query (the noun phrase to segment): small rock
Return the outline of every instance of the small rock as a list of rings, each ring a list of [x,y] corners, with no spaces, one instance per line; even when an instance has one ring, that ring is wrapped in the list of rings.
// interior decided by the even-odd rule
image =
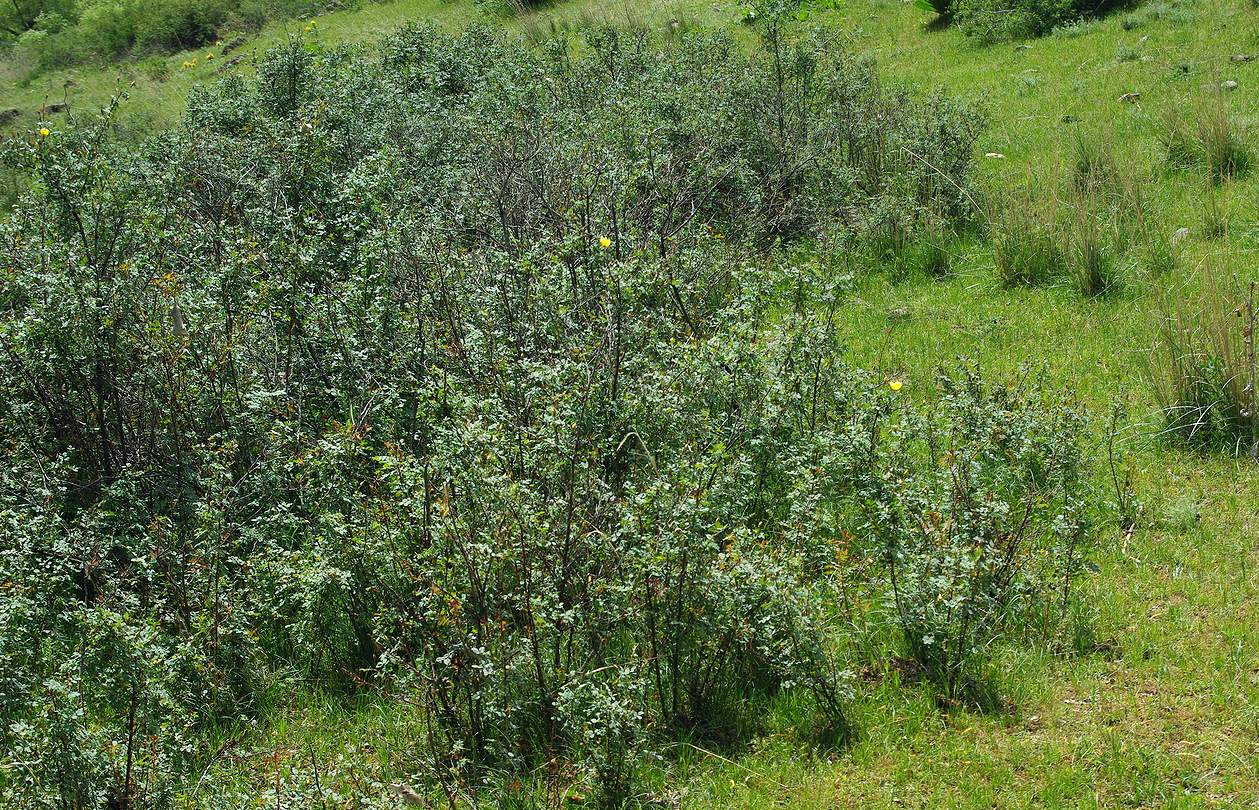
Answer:
[[[1234,80],[1225,80],[1221,85],[1222,90],[1231,91],[1237,89],[1239,83]]]
[[[1078,123],[1081,119],[1077,116],[1072,114],[1067,114],[1062,116],[1061,123],[1068,124]]]
[[[1189,235],[1189,228],[1185,227],[1181,227],[1174,232],[1171,239],[1172,244],[1175,245],[1179,243]]]
[[[985,154],[985,158],[996,159],[1004,159],[1006,156],[1002,153],[996,152],[989,152]]]
[[[404,804],[414,806],[430,806],[421,795],[408,785],[400,783],[395,783],[390,786],[393,791],[401,800]]]
[[[1149,41],[1149,37],[1150,36],[1147,35],[1140,37],[1139,44],[1145,44]]]
[[[20,117],[20,110],[11,108],[1,111],[0,112],[0,125],[5,125]]]
[[[1015,46],[1014,51],[1026,51],[1031,49],[1031,45],[1026,43]]]
[[[1137,103],[1141,98],[1141,93],[1137,92],[1129,92],[1120,96],[1118,100],[1122,103]]]
[[[1238,63],[1243,63],[1252,61],[1253,57],[1248,54],[1235,54],[1230,57],[1230,61]]]
[[[221,55],[225,55],[245,44],[247,40],[244,35],[240,35],[225,43],[220,51]]]

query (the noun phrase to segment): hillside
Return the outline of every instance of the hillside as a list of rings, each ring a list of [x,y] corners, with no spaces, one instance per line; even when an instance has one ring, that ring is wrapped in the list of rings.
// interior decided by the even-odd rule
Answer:
[[[84,720],[45,662],[0,679],[10,722],[33,726],[13,696],[48,691],[48,717],[77,717],[0,755],[0,790],[19,804],[35,793],[47,739],[113,739],[58,767],[127,771],[119,807],[403,806],[500,807],[582,806],[625,781],[628,807],[1244,807],[1259,798],[1259,469],[1246,442],[1254,429],[1253,295],[1259,276],[1259,8],[1247,0],[1154,0],[1027,41],[981,44],[908,2],[853,0],[799,24],[820,37],[826,99],[845,113],[792,111],[843,146],[820,155],[790,137],[772,102],[739,105],[772,82],[736,2],[573,0],[510,16],[461,0],[401,0],[270,26],[229,53],[177,52],[146,72],[136,62],[2,81],[22,182],[37,181],[4,223],[4,334],[14,370],[6,371],[4,525],[63,538],[3,543],[0,653],[45,632],[55,637],[80,616],[95,638],[124,639],[102,672],[186,667],[207,684],[185,726],[164,718],[179,696],[152,696],[151,797],[131,788],[137,693]],[[1001,606],[1019,615],[979,645],[985,693],[934,672],[887,593],[902,586],[877,526],[922,504],[920,529],[962,498],[946,481],[972,449],[976,480],[1013,511],[991,518],[1001,539],[1035,525],[1047,545],[1027,558],[1029,586]],[[464,630],[538,646],[537,634],[579,625],[577,603],[648,617],[628,630],[606,615],[537,666],[537,681],[578,679],[572,644],[635,650],[605,665],[644,694],[642,715],[616,714],[615,686],[562,696],[594,719],[554,733],[548,707],[527,719],[510,687],[469,736],[506,752],[468,780],[480,752],[437,757],[433,716],[466,712],[442,703],[439,675],[397,662]],[[652,594],[665,594],[675,546],[627,562],[600,542],[700,525],[715,585],[740,588],[728,604],[678,587],[678,618],[727,605],[733,637],[740,611],[785,604],[747,644],[775,684],[682,711],[658,671]],[[814,630],[841,670],[842,712],[778,644]],[[501,610],[486,593],[570,569],[568,538],[589,527],[585,576]],[[868,184],[844,124],[868,116],[876,143],[923,143],[930,153],[888,156]],[[577,45],[540,57],[521,42],[580,36],[604,23],[649,31],[648,45]],[[482,560],[487,574],[416,575],[436,558],[430,519],[470,539],[440,562]],[[95,111],[124,89],[108,149],[95,150],[87,117],[36,112],[52,102]],[[834,387],[825,431],[803,393],[808,378],[789,345]],[[32,561],[102,537],[122,538],[58,573]],[[219,582],[237,578],[276,602],[217,608]],[[101,260],[84,224],[114,223],[129,255]],[[110,410],[139,414],[110,440],[136,450],[77,454],[110,429]],[[612,768],[618,721],[634,741],[635,781]],[[137,381],[96,414],[88,404],[108,375]],[[800,493],[800,479],[833,467],[836,492]],[[511,178],[542,154],[547,194]],[[905,441],[892,461],[861,443],[867,433]],[[39,614],[40,587],[63,594],[66,617]],[[602,56],[614,89],[641,88],[650,100],[603,97]],[[680,87],[703,98],[677,119],[670,76]],[[1076,517],[1088,551],[1054,547]],[[485,21],[508,46],[459,37]],[[178,610],[179,576],[207,589]],[[211,635],[223,656],[204,666],[193,654]],[[144,612],[159,591],[172,625]],[[441,34],[390,31],[422,21]],[[729,724],[690,722],[705,709]],[[97,566],[128,584],[92,580]],[[727,680],[753,682],[738,662]],[[669,50],[694,35],[697,52]]]

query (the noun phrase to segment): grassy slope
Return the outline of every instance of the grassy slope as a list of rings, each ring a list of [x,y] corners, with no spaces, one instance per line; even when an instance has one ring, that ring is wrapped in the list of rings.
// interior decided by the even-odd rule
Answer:
[[[1109,131],[1123,163],[1151,172],[1150,195],[1164,230],[1192,229],[1180,269],[1152,283],[1135,277],[1121,296],[1086,302],[1068,289],[1003,290],[994,282],[989,249],[979,242],[962,247],[955,278],[942,282],[877,275],[863,282],[844,319],[858,360],[905,374],[912,390],[924,389],[935,366],[960,354],[977,358],[986,369],[1011,371],[1024,361],[1036,362],[1101,414],[1116,398],[1129,404],[1135,423],[1126,435],[1134,456],[1138,497],[1147,504],[1147,520],[1127,539],[1107,527],[1090,588],[1098,637],[1111,643],[1112,652],[1064,662],[1024,653],[1001,659],[1016,710],[1001,715],[940,714],[925,689],[875,679],[857,706],[859,738],[843,753],[804,757],[789,733],[790,706],[776,710],[761,741],[731,762],[695,752],[685,758],[676,794],[682,806],[779,807],[1150,807],[1251,806],[1259,796],[1259,628],[1251,592],[1259,583],[1259,472],[1242,462],[1189,456],[1153,442],[1154,405],[1139,373],[1152,337],[1154,303],[1161,292],[1194,283],[1198,267],[1216,261],[1243,278],[1259,278],[1256,215],[1259,179],[1235,183],[1220,192],[1234,225],[1228,242],[1200,238],[1204,192],[1198,180],[1158,170],[1157,114],[1233,78],[1241,86],[1227,98],[1238,119],[1259,131],[1259,62],[1233,63],[1231,54],[1259,54],[1259,11],[1243,0],[1199,0],[1194,23],[1153,22],[1128,32],[1116,16],[1074,38],[1043,38],[1027,48],[973,46],[955,31],[927,31],[923,14],[901,1],[854,0],[833,22],[858,50],[874,55],[887,75],[983,101],[993,121],[979,148],[1007,156],[982,162],[990,179],[1042,170],[1068,152],[1074,128]],[[356,710],[305,703],[278,711],[274,727],[253,734],[229,764],[215,766],[216,778],[270,785],[278,753],[316,741],[317,752],[334,758],[355,744],[380,757],[404,750],[416,725],[405,709],[371,704]],[[321,17],[315,34],[320,40],[361,39],[417,16],[460,25],[480,14],[467,2],[404,0]],[[586,15],[711,22],[735,19],[732,2],[654,0],[632,4],[578,0],[535,16],[534,25]],[[50,75],[25,88],[0,89],[0,108],[59,100],[67,77],[72,101],[81,108],[101,103],[125,69]],[[184,55],[174,55],[172,78],[163,84],[137,84],[128,108],[138,121],[170,121],[189,85],[210,79],[207,67],[179,71]],[[266,32],[246,50],[262,49],[285,35],[281,25]],[[1121,44],[1138,52],[1137,60],[1116,60]],[[1128,91],[1143,94],[1138,105],[1117,102]]]
[[[863,285],[848,320],[852,345],[865,362],[905,370],[910,381],[926,383],[933,368],[959,354],[975,357],[988,369],[1013,371],[1022,362],[1035,362],[1102,415],[1114,399],[1128,403],[1136,423],[1127,434],[1148,519],[1127,539],[1110,527],[1102,537],[1099,574],[1089,584],[1099,638],[1116,643],[1114,653],[1073,660],[1006,660],[1010,689],[1020,705],[1012,716],[939,715],[923,692],[887,690],[869,703],[860,741],[834,762],[807,764],[775,745],[740,762],[760,777],[730,766],[700,779],[694,805],[757,807],[782,800],[779,806],[1140,807],[1252,806],[1259,801],[1259,639],[1253,600],[1259,531],[1259,471],[1244,463],[1205,459],[1167,450],[1150,439],[1156,412],[1140,375],[1153,335],[1154,300],[1162,291],[1195,284],[1196,271],[1207,262],[1220,262],[1242,278],[1256,279],[1256,180],[1235,184],[1220,191],[1234,225],[1228,242],[1199,239],[1203,187],[1195,178],[1163,172],[1156,134],[1160,110],[1214,90],[1226,78],[1240,83],[1227,100],[1240,122],[1259,125],[1259,63],[1232,63],[1230,56],[1259,52],[1259,10],[1247,4],[1203,1],[1193,24],[1152,23],[1128,32],[1115,17],[1074,38],[1043,38],[1029,48],[972,46],[954,31],[926,32],[912,5],[877,2],[850,7],[847,21],[861,27],[855,46],[874,55],[887,74],[983,99],[993,121],[979,148],[1007,156],[984,161],[986,174],[1022,177],[1069,155],[1074,129],[1110,131],[1122,164],[1145,168],[1155,178],[1148,193],[1167,234],[1184,225],[1192,230],[1179,271],[1152,283],[1134,279],[1124,296],[1087,302],[1068,289],[1003,290],[995,283],[988,246],[965,250],[957,277],[944,283],[878,277]],[[1122,43],[1139,52],[1140,60],[1115,59]],[[1131,91],[1143,94],[1139,104],[1120,104],[1118,97]]]
[[[125,91],[128,98],[122,118],[133,126],[158,126],[175,120],[182,110],[183,98],[193,85],[213,82],[227,59],[242,56],[241,64],[227,69],[249,71],[251,59],[295,34],[320,43],[367,41],[409,21],[426,21],[448,29],[478,22],[493,24],[513,23],[503,16],[483,10],[472,0],[395,0],[391,2],[358,1],[357,8],[322,15],[312,20],[286,20],[270,24],[235,52],[224,56],[215,48],[205,48],[103,67],[88,65],[45,73],[25,82],[19,67],[0,60],[0,110],[16,109],[22,114],[3,129],[18,131],[35,129],[42,107],[67,102],[72,111],[91,112],[107,104],[112,96]],[[736,18],[731,0],[709,4],[695,0],[573,0],[528,16],[524,24],[544,28],[552,23],[591,19],[646,21],[681,16],[696,22],[716,23]],[[166,79],[154,80],[143,65],[161,63],[166,65]],[[182,68],[183,62],[196,59],[196,67]],[[226,41],[235,38],[229,33],[223,34]],[[204,57],[215,51],[213,61]]]

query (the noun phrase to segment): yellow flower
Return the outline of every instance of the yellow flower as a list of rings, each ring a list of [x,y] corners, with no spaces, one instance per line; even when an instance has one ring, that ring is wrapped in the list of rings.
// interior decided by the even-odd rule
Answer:
[[[41,138],[46,138],[51,134],[49,128],[40,128],[38,133]]]
[[[888,385],[891,390],[895,392],[900,390],[903,386],[903,382],[898,379],[893,379],[888,382]]]
[[[608,237],[604,236],[599,239],[599,243],[602,249],[606,249],[611,248],[612,242]]]
[[[205,56],[206,61],[214,60],[215,56],[216,55],[212,52],[208,52]]]

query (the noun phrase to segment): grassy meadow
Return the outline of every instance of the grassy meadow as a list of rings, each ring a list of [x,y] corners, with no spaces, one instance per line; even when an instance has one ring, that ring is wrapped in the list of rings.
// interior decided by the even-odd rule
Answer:
[[[897,252],[852,267],[854,286],[837,307],[837,330],[853,364],[904,384],[902,397],[927,401],[936,369],[965,356],[993,379],[1017,377],[1026,365],[1089,409],[1084,458],[1095,474],[1101,510],[1088,572],[1080,581],[1080,652],[1068,655],[1016,644],[998,644],[992,656],[1003,699],[993,710],[941,705],[932,686],[906,667],[885,627],[860,631],[850,741],[837,746],[799,744],[807,714],[790,694],[764,701],[760,725],[744,744],[719,748],[698,738],[676,740],[653,778],[649,806],[709,808],[958,807],[1198,808],[1255,806],[1259,799],[1259,467],[1243,453],[1195,452],[1171,440],[1152,384],[1161,324],[1173,308],[1219,287],[1240,291],[1259,278],[1259,168],[1213,184],[1200,168],[1169,165],[1165,139],[1169,116],[1225,114],[1253,152],[1259,153],[1259,8],[1245,0],[1156,0],[1026,42],[979,44],[908,2],[848,0],[809,20],[855,54],[873,61],[885,82],[942,92],[979,106],[987,120],[976,147],[976,225],[938,236],[950,271],[937,277]],[[179,121],[188,91],[232,73],[251,74],[258,56],[296,35],[323,48],[372,40],[403,23],[423,20],[453,32],[484,21],[530,39],[604,20],[654,29],[718,26],[748,37],[738,5],[727,0],[572,0],[513,15],[491,12],[464,0],[399,0],[269,25],[235,52],[206,61],[207,48],[114,65],[53,71],[22,82],[11,67],[1,67],[0,108],[22,111],[7,127],[21,140],[75,126],[65,114],[38,116],[40,106],[67,102],[75,115],[96,109],[123,92],[117,126],[127,132],[158,131]],[[357,760],[368,775],[360,790],[378,794],[408,775],[396,765],[421,740],[420,708],[366,692],[352,698],[312,690],[277,690],[260,716],[214,730],[218,751],[172,800],[176,806],[212,806],[225,787],[278,807],[272,788],[289,779]],[[1139,226],[1151,244],[1173,243],[1166,266],[1153,266],[1139,245],[1109,255],[1107,288],[1083,295],[1066,273],[1037,284],[1002,284],[992,234],[1025,198],[1070,218],[1084,198],[1073,190],[1083,152],[1101,152],[1123,188],[1139,189]],[[579,807],[581,786],[559,787],[545,799],[521,796],[519,806],[560,802]],[[1001,196],[1019,186],[1027,196]]]

